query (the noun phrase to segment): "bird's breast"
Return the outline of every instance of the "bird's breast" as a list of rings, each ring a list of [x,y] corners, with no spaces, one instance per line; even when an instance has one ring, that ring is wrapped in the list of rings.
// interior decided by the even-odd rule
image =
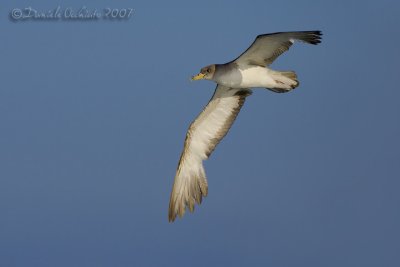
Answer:
[[[240,67],[232,69],[228,71],[220,72],[217,76],[215,80],[217,83],[228,87],[239,88],[267,87],[269,87],[274,84],[274,82],[270,74],[270,70],[264,67],[256,66],[241,68]]]
[[[235,68],[225,68],[223,69],[218,71],[214,80],[219,84],[229,87],[237,88],[241,88],[240,87],[242,81],[242,77],[240,72],[239,69]]]

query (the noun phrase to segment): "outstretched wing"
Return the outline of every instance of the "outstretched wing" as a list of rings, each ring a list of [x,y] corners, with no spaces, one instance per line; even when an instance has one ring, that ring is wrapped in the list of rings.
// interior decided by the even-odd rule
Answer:
[[[240,89],[230,88],[219,85],[217,85],[213,96],[209,102],[200,114],[190,126],[187,133],[182,154],[178,165],[173,187],[171,194],[169,208],[169,221],[174,221],[177,215],[182,218],[187,207],[193,212],[195,203],[200,204],[203,196],[207,195],[208,188],[207,181],[202,161],[208,158],[222,138],[226,135],[237,116],[244,102],[246,97],[250,95],[251,91],[247,89]]]
[[[296,40],[315,45],[321,42],[321,37],[322,33],[319,31],[300,31],[298,32],[281,32],[261,35],[257,36],[255,40],[249,48],[237,58],[232,62],[238,63],[239,65],[243,64],[248,65],[255,65],[264,66],[269,65],[278,57],[283,53],[289,49],[290,47]]]

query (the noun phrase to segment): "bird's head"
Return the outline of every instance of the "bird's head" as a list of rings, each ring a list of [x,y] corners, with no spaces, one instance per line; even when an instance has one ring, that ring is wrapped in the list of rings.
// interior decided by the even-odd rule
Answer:
[[[204,67],[200,70],[200,73],[195,76],[193,76],[191,80],[199,80],[201,79],[212,80],[213,77],[215,72],[216,67],[214,63],[213,65],[211,65]]]

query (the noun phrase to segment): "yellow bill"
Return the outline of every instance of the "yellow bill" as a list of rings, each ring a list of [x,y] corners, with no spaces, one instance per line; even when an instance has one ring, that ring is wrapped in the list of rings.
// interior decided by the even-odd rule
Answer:
[[[204,78],[205,76],[205,74],[201,73],[197,74],[197,75],[192,77],[191,79],[192,81],[195,80],[199,80]]]

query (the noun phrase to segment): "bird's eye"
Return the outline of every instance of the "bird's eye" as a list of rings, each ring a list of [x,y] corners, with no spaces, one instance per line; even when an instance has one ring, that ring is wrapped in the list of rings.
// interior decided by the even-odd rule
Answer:
[[[211,73],[211,69],[207,69],[207,73]]]

